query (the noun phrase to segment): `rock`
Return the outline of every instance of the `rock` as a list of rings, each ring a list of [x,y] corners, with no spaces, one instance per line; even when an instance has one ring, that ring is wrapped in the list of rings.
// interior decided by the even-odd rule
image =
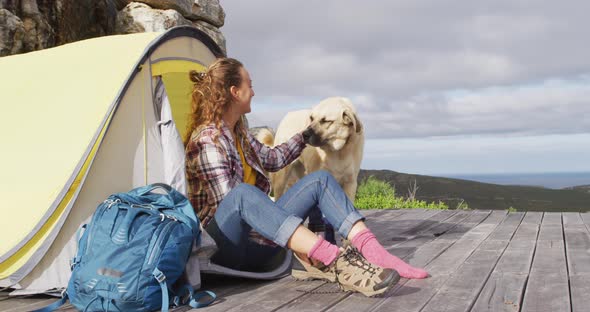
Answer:
[[[226,15],[217,0],[135,0],[139,2],[128,0],[0,0],[0,55],[8,55],[22,53],[47,48],[84,39],[115,34],[151,31],[163,31],[169,28],[180,25],[191,25],[200,29],[208,34],[221,48],[225,51],[225,39],[222,33],[216,28],[222,26]]]
[[[112,34],[115,29],[115,25],[117,14],[116,3],[112,0],[58,0],[49,2],[55,2],[54,13],[53,11],[57,44],[61,44],[89,38],[97,37]]]
[[[220,30],[214,26],[204,21],[197,21],[192,23],[193,26],[200,30],[204,32],[220,47],[223,52],[223,53],[227,55],[226,50],[226,40],[224,36]]]
[[[30,0],[0,0],[3,7],[9,8],[11,14],[20,19],[24,33],[18,44],[11,39],[7,39],[6,35],[15,29],[5,30],[6,26],[14,28],[14,20],[9,24],[0,22],[0,32],[6,33],[0,41],[0,45],[13,47],[14,54],[38,50],[79,40],[112,34],[114,30],[117,10],[114,0],[54,0],[50,1]],[[22,48],[14,49],[20,44]],[[7,40],[11,40],[10,44]]]
[[[166,30],[175,26],[186,25],[192,25],[190,21],[186,19],[178,12],[174,10],[165,10],[153,9],[149,6],[142,3],[132,2],[118,13],[116,23],[116,33],[121,34],[144,32],[154,32]]]
[[[19,4],[18,0],[0,0],[0,9],[5,9],[11,12],[15,15],[17,15],[18,14],[14,14],[20,9],[20,2]]]
[[[225,13],[223,9],[220,5],[219,0],[194,0],[192,7],[192,13],[187,17],[191,20],[196,21],[200,20],[205,21],[212,25],[217,27],[221,27],[224,25]]]
[[[0,9],[0,56],[5,56],[24,52],[23,45],[23,38],[25,34],[25,31],[23,23],[17,16],[13,14],[9,11],[5,9]]]
[[[174,10],[178,12],[184,16],[188,16],[191,14],[191,10],[194,0],[135,0],[138,2],[144,3],[155,9],[159,9],[163,10],[170,9]]]
[[[121,10],[131,2],[133,1],[127,0],[113,0],[114,3],[117,9],[117,10]]]
[[[55,45],[55,35],[54,30],[47,20],[47,18],[42,15],[37,4],[36,0],[21,0],[21,19],[23,23],[25,34],[23,39],[24,51],[34,51],[50,47]]]

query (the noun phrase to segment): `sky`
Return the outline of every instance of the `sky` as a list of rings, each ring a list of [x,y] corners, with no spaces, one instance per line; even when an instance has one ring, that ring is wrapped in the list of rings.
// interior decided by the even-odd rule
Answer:
[[[338,0],[300,1],[220,0],[227,16],[221,30],[226,38],[228,55],[242,61],[252,77],[255,94],[249,116],[250,126],[268,126],[275,128],[288,111],[310,108],[321,100],[331,96],[345,96],[352,100],[365,127],[365,143],[362,169],[386,169],[408,173],[433,175],[564,172],[590,172],[590,42],[588,38],[590,1],[523,1],[519,0],[471,1],[466,0],[360,1]]]

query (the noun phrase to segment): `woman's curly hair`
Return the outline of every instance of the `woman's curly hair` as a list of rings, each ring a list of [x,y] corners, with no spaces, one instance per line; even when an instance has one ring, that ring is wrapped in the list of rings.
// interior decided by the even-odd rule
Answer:
[[[192,94],[192,106],[184,141],[185,147],[189,142],[194,130],[202,126],[214,123],[221,133],[221,122],[223,114],[232,102],[232,96],[230,92],[231,86],[240,86],[242,79],[240,73],[240,69],[244,66],[238,60],[231,58],[220,58],[210,65],[205,72],[190,71],[190,80],[194,83]],[[242,117],[236,125],[236,131],[238,136],[242,138],[246,135],[246,126]],[[218,138],[213,138],[216,143]]]

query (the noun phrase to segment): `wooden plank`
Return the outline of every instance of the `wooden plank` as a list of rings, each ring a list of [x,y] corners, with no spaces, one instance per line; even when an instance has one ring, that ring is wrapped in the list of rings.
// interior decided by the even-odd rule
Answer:
[[[285,305],[281,306],[280,311],[312,312],[321,311],[325,310],[341,300],[346,294],[346,293],[339,291],[338,285],[334,283],[328,283],[316,289],[321,294],[306,294],[292,301]],[[262,311],[257,309],[249,311]]]
[[[367,225],[375,235],[381,244],[385,246],[389,246],[397,242],[405,240],[405,238],[399,235],[417,226],[422,222],[440,212],[436,210],[427,210],[422,209],[418,210],[411,210],[403,215],[397,216],[394,218],[381,218],[371,223],[367,222]]]
[[[504,245],[497,250],[476,250],[457,271],[452,274],[442,287],[432,298],[421,311],[429,312],[434,311],[469,311],[472,306],[494,267],[502,252],[508,243],[503,241]]]
[[[535,242],[531,242],[528,246],[521,244],[514,248],[511,243],[507,248],[499,261],[494,271],[495,273],[502,274],[512,273],[515,274],[528,274],[532,263],[533,257],[535,250]]]
[[[432,276],[427,279],[419,280],[410,280],[401,287],[395,289],[393,295],[382,300],[374,311],[391,311],[394,306],[396,311],[410,312],[411,311],[420,311],[445,283],[456,270],[493,231],[503,220],[506,214],[505,212],[496,212],[494,211],[471,230],[454,242],[444,253],[440,255],[427,265],[426,268]],[[430,248],[430,243],[419,249],[420,250]]]
[[[569,275],[572,276],[584,273],[590,273],[590,235],[587,228],[585,226],[571,225],[565,225],[565,229],[564,229],[566,245]]]
[[[588,307],[590,306],[590,296],[587,294],[590,293],[590,275],[586,274],[578,274],[570,277],[570,282],[572,302],[572,312],[583,312],[588,311]]]
[[[368,217],[365,221],[366,224],[372,231],[381,243],[391,238],[388,235],[388,231],[396,225],[400,225],[404,222],[396,222],[394,225],[393,221],[399,218],[414,218],[418,215],[424,212],[424,210],[415,211],[407,210],[388,210],[390,211],[385,211],[381,214],[377,215],[375,214]]]
[[[487,225],[491,225],[494,227],[498,225],[502,221],[506,215],[506,211],[480,211],[476,210],[471,212],[471,215],[466,219],[458,226],[453,228],[444,235],[441,239],[456,241],[458,239],[462,238],[466,235],[473,235],[477,238],[479,235],[479,228],[472,228],[476,225],[482,226]]]
[[[463,263],[466,259],[474,250],[478,246],[482,243],[483,239],[469,238],[471,239],[460,240],[456,242],[452,247],[443,254],[438,257],[435,262],[430,265],[430,270],[439,274],[452,274],[456,270],[459,265]],[[481,233],[482,236],[487,233]]]
[[[488,217],[489,214],[480,214],[470,211],[466,212],[461,212],[452,217],[452,221],[447,222],[439,227],[434,227],[430,229],[430,233],[438,233],[428,241],[423,242],[413,253],[403,258],[405,259],[415,266],[424,267],[440,256],[444,252],[451,247],[458,248],[454,245],[461,236],[456,235],[459,233],[465,234],[479,224],[471,217],[475,215],[479,218],[479,222],[481,222]],[[465,223],[466,219],[470,221],[469,223]],[[424,233],[427,238],[429,233]],[[406,244],[411,246],[411,241]],[[404,245],[400,245],[400,247],[404,247]]]
[[[583,212],[585,213],[580,213],[580,215],[584,223],[584,224],[589,225],[590,225],[590,212]]]
[[[444,210],[440,211],[437,211],[429,217],[411,227],[404,229],[397,234],[395,240],[392,240],[393,244],[385,247],[391,247],[397,245],[414,238],[422,233],[435,226],[439,226],[441,221],[446,220],[453,216],[453,215],[457,214],[457,210]]]
[[[550,241],[563,242],[563,228],[561,223],[555,223],[557,222],[555,214],[546,213],[546,215],[543,220],[541,225],[541,229],[539,233],[538,241]]]
[[[564,212],[562,213],[563,223],[565,225],[584,225],[582,218],[578,212]]]
[[[475,303],[471,311],[478,312],[493,312],[510,311],[515,312],[520,310],[520,304],[522,297],[522,292],[527,282],[528,274],[504,273],[494,273],[490,277],[487,282]]]
[[[269,289],[273,287],[279,288],[288,283],[288,279],[286,278],[274,281],[262,281],[243,279],[232,278],[223,276],[210,275],[206,275],[203,279],[202,289],[211,290],[216,293],[218,299],[208,308],[211,311],[225,311],[225,310],[240,304],[243,299],[258,293],[263,294]]]
[[[531,241],[536,242],[538,235],[539,229],[541,222],[541,218],[538,218],[538,223],[529,222],[532,220],[529,216],[532,212],[527,212],[511,242],[518,241]]]
[[[543,212],[530,212],[530,211],[526,213],[525,217],[522,222],[523,224],[527,224],[528,223],[540,225],[543,217]]]
[[[72,305],[68,302],[68,303],[61,307],[57,310],[55,311],[72,312],[77,312],[78,310]],[[188,310],[190,308],[188,307],[184,310]]]
[[[556,225],[561,226],[562,224],[561,212],[545,212],[543,216],[542,224],[545,225]]]
[[[508,214],[501,224],[496,227],[493,231],[477,248],[474,252],[450,277],[438,292],[432,298],[421,311],[469,311],[475,302],[499,259],[508,245],[510,238],[512,237],[524,216],[524,213],[519,212]]]
[[[506,218],[490,236],[486,240],[502,240],[509,241],[512,237],[516,229],[520,224],[525,214],[524,212],[515,212],[513,213],[509,213]]]
[[[561,226],[561,213],[545,213],[542,221],[541,226],[531,270],[524,297],[521,311],[570,311],[570,298],[565,250],[563,239],[563,230]]]
[[[494,211],[493,214],[494,215],[498,217],[493,217],[489,219],[484,217],[483,222],[481,217],[484,216],[488,216],[493,213],[492,212],[491,210],[473,210],[470,216],[463,222],[465,223],[469,223],[469,224],[473,223],[480,224],[478,223],[489,224],[496,224],[496,219],[503,219],[506,213],[505,211]]]
[[[0,301],[0,311],[29,311],[44,307],[56,301],[57,299],[53,297],[41,296],[26,296],[20,297],[21,296],[17,297],[8,299],[10,300]]]
[[[267,300],[275,298],[282,301],[283,303],[298,297],[304,294],[300,291],[311,291],[324,284],[324,281],[297,281],[290,277],[286,277],[277,281],[270,281],[263,282],[251,281],[251,283],[244,283],[246,287],[230,287],[225,289],[225,292],[218,292],[218,288],[211,288],[214,292],[218,293],[218,300],[215,304],[207,307],[207,311],[225,311],[241,309],[240,306],[252,302],[260,300]]]
[[[399,243],[386,249],[402,259],[412,254],[421,246],[437,238],[444,234],[464,220],[470,215],[470,212],[463,211],[450,215],[447,219],[441,220],[429,227],[421,228],[414,234],[409,236],[407,240]]]
[[[238,302],[232,296],[232,306],[222,303],[213,311],[255,311],[259,312],[266,311],[271,311],[279,307],[290,303],[306,295],[307,292],[316,292],[320,286],[327,284],[321,281],[297,281],[287,277],[288,282],[281,285],[269,285],[270,287],[266,288],[261,291],[257,290],[250,291],[246,293],[241,293]]]
[[[385,211],[382,209],[368,209],[364,210],[359,210],[359,211],[362,215],[366,217],[371,215],[374,214],[379,213]]]
[[[508,246],[501,257],[473,306],[472,311],[484,311],[488,312],[505,311],[519,311],[522,299],[534,253],[536,243],[536,239],[538,235],[539,225],[531,222],[535,220],[541,221],[541,217],[527,218],[528,212],[522,220],[516,231],[512,237]]]
[[[578,213],[564,213],[564,231],[567,260],[570,285],[572,311],[587,311],[590,301],[587,294],[590,289],[590,234],[587,227],[584,223],[582,216]]]
[[[523,307],[521,311],[547,312],[570,311],[569,288],[567,278],[568,277],[560,273],[548,273],[544,274],[531,274],[527,285],[523,303]]]

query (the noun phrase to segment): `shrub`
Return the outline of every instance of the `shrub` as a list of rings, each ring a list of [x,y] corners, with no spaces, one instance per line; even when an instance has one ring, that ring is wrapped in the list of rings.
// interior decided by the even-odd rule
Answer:
[[[470,209],[467,203],[468,202],[465,202],[462,198],[458,204],[457,203],[456,210],[468,210]]]
[[[404,199],[402,196],[396,197],[395,192],[395,188],[388,183],[384,181],[379,180],[372,176],[370,176],[361,183],[357,189],[356,198],[354,204],[357,209],[370,209],[413,208],[440,209],[448,209],[448,206],[442,202],[435,203],[435,202],[428,203],[424,201],[412,199]]]

